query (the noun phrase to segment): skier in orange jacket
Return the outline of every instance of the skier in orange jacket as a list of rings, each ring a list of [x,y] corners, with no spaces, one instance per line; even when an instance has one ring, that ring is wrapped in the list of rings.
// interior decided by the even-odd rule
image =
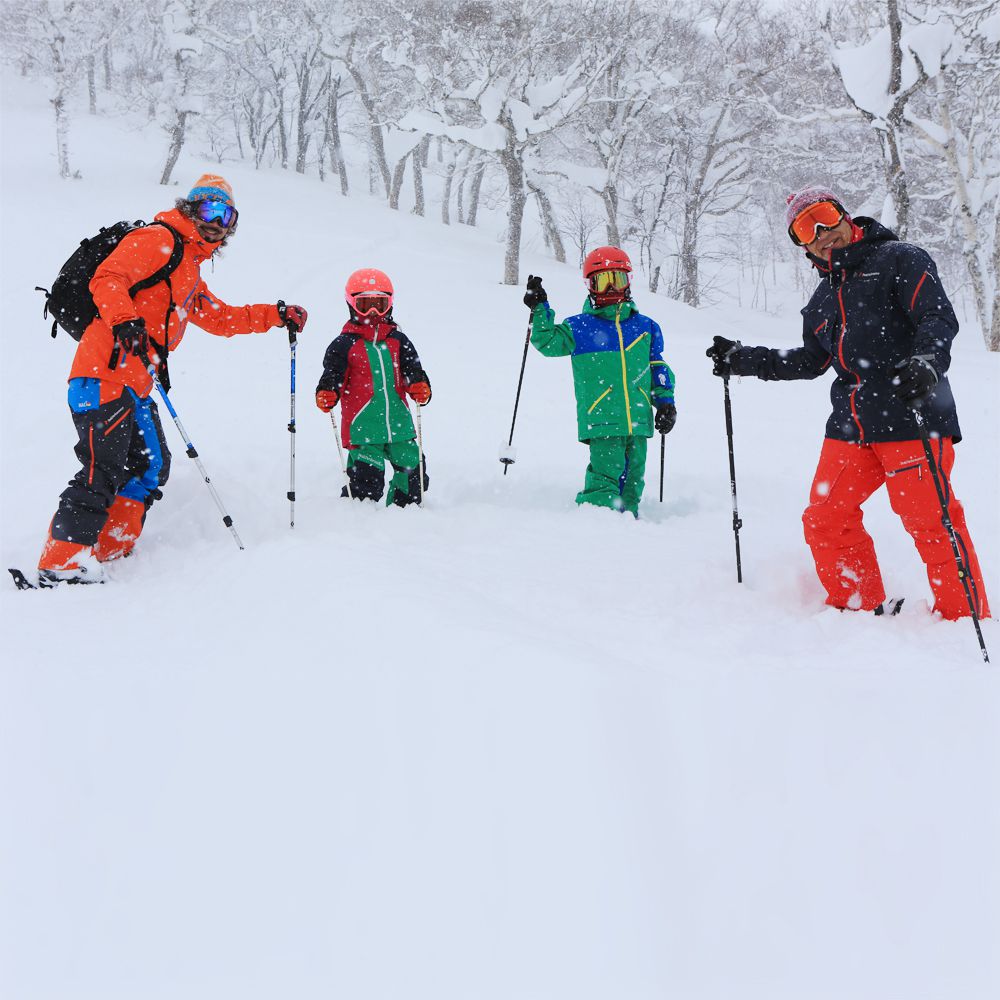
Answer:
[[[238,217],[231,186],[220,176],[204,175],[174,209],[156,215],[154,224],[131,231],[96,269],[89,286],[98,313],[81,338],[69,375],[68,401],[79,438],[75,451],[81,467],[62,494],[38,565],[41,582],[98,582],[103,574],[101,563],[130,554],[142,529],[147,511],[168,478],[170,459],[155,401],[149,397],[154,384],[143,359],[151,360],[164,387],[169,387],[167,357],[179,347],[189,321],[213,335],[228,337],[283,327],[299,332],[306,322],[306,311],[298,306],[259,304],[236,307],[225,304],[208,289],[199,272],[202,264],[211,260],[236,231]],[[179,245],[183,249],[176,267],[164,281],[130,294],[130,289],[162,268]]]

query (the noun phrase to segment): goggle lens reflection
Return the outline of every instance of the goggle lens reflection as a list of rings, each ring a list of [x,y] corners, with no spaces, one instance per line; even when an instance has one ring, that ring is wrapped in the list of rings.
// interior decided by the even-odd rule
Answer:
[[[794,219],[789,229],[789,234],[794,243],[801,246],[810,244],[814,241],[821,230],[828,230],[836,227],[843,219],[845,214],[842,208],[834,202],[828,201],[822,201],[809,206]]]
[[[238,216],[237,210],[226,202],[209,200],[203,200],[196,203],[196,213],[198,218],[205,223],[219,222],[224,228],[229,228]]]
[[[354,297],[354,309],[360,315],[367,315],[373,312],[380,316],[385,315],[389,310],[391,303],[390,296],[383,293],[360,293]]]
[[[598,271],[590,277],[591,289],[597,293],[602,293],[612,289],[619,291],[628,289],[630,280],[628,272],[621,270]]]

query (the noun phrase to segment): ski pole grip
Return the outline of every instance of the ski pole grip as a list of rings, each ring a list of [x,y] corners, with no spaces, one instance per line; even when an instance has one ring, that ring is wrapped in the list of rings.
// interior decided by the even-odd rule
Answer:
[[[286,305],[285,301],[279,299],[276,304],[280,317],[289,335],[289,344],[291,348],[297,345],[296,334],[290,321],[286,317]]]

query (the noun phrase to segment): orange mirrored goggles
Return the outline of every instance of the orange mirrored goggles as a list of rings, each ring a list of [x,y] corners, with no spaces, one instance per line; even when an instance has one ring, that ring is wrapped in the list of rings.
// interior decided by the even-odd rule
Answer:
[[[846,214],[843,208],[838,203],[831,201],[822,201],[811,205],[800,213],[793,221],[788,230],[790,237],[795,244],[801,246],[807,245],[813,242],[820,231],[835,228],[842,221]]]
[[[367,315],[373,313],[383,317],[389,311],[391,304],[391,297],[383,293],[361,293],[354,296],[353,304],[355,312],[361,315]]]
[[[590,277],[590,286],[592,291],[596,293],[602,293],[612,290],[624,290],[629,287],[630,279],[629,273],[623,270],[608,270],[594,273]]]

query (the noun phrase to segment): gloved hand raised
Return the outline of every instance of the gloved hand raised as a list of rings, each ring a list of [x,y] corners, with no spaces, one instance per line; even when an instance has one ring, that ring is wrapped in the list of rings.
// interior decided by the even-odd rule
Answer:
[[[716,335],[713,339],[713,346],[706,351],[706,356],[713,360],[713,374],[720,377],[729,377],[731,373],[731,355],[741,348],[742,344],[738,341],[733,341]]]
[[[144,319],[138,318],[116,324],[111,330],[116,341],[127,353],[138,357],[142,357],[148,354],[149,346],[149,340]]]
[[[415,402],[421,406],[426,405],[430,400],[432,395],[430,386],[427,382],[419,381],[410,384],[406,388],[407,393]]]
[[[547,294],[542,285],[542,278],[538,276],[529,275],[527,282],[527,291],[523,298],[523,302],[529,309],[533,310],[538,305],[548,301]]]
[[[664,435],[668,434],[673,428],[676,422],[676,418],[677,414],[676,407],[673,403],[662,403],[657,405],[654,420],[654,426],[656,431]]]
[[[892,383],[895,388],[895,396],[910,407],[917,408],[931,392],[939,380],[938,374],[929,361],[918,356],[898,362],[894,367]]]
[[[307,320],[307,312],[303,307],[296,305],[288,305],[280,299],[277,303],[277,308],[282,324],[292,333],[298,333],[303,330]]]
[[[337,404],[339,397],[337,392],[333,390],[318,390],[315,397],[317,406],[322,412],[327,413],[331,411]]]

